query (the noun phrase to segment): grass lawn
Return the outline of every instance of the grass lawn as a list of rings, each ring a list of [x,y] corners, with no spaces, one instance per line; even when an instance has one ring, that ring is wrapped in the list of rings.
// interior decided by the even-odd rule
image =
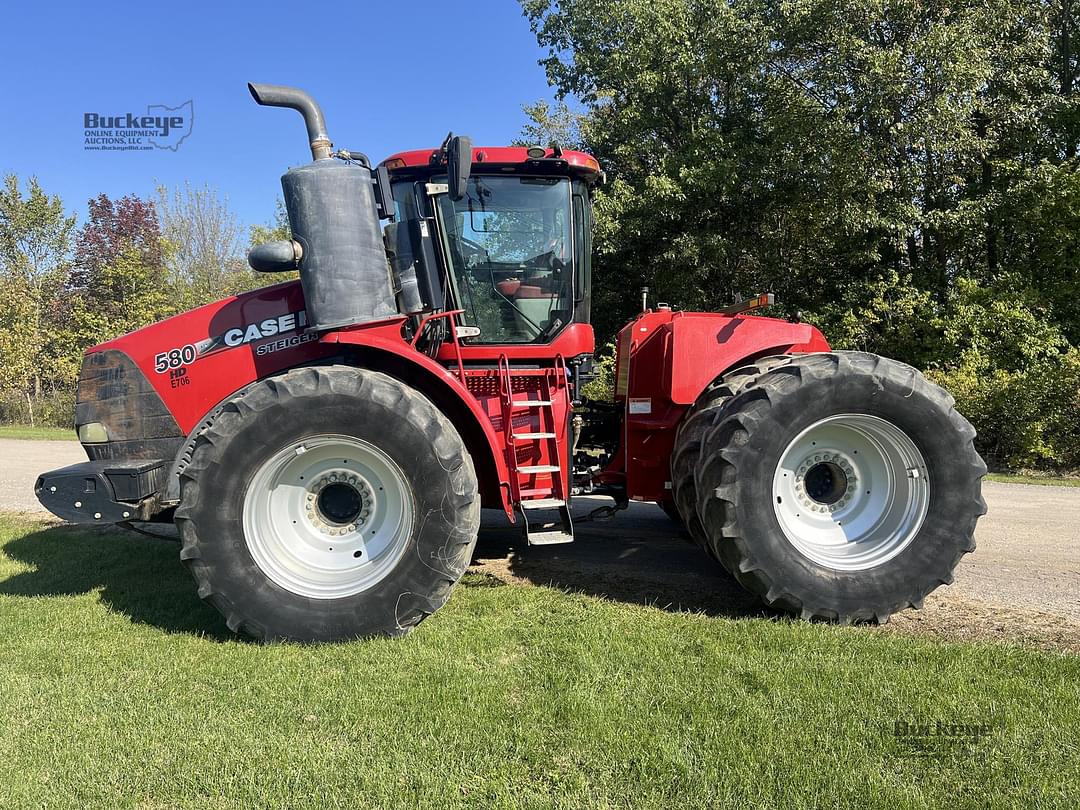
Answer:
[[[999,473],[990,473],[986,475],[986,480],[1004,483],[1010,483],[1051,486],[1080,487],[1080,477],[1070,476],[1045,476]]]
[[[70,427],[36,426],[5,424],[0,424],[0,439],[59,440],[77,440],[74,429]]]
[[[232,638],[215,612],[201,604],[172,544],[121,533],[57,527],[11,515],[0,517],[0,803],[4,807],[483,807],[798,807],[1077,806],[1080,801],[1080,658],[1005,645],[944,643],[817,624],[679,614],[469,574],[446,607],[406,638],[317,647],[259,646]],[[897,737],[896,721],[934,725],[938,721],[986,727],[974,736]]]

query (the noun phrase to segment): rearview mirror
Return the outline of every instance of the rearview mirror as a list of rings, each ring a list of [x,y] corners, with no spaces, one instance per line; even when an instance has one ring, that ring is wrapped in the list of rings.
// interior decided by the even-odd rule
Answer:
[[[450,139],[447,149],[448,190],[450,198],[455,201],[459,201],[465,197],[468,180],[471,172],[472,154],[472,146],[471,139],[466,136],[455,136]]]

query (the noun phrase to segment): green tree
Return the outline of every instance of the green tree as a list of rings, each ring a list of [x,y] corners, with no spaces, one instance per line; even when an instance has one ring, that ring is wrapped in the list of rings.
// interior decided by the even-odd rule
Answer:
[[[7,400],[13,398],[21,404],[25,402],[28,422],[35,424],[34,396],[40,392],[41,369],[39,364],[41,357],[35,347],[35,338],[41,334],[40,302],[25,279],[17,274],[6,274],[0,277],[0,299],[4,304],[0,311],[0,396]]]
[[[581,145],[581,135],[579,129],[580,114],[573,111],[563,100],[553,105],[544,99],[532,104],[525,105],[523,109],[528,119],[523,129],[521,138],[515,144],[524,146],[537,145],[548,147],[557,144],[563,148],[578,149]]]
[[[279,197],[276,201],[274,217],[270,223],[262,225],[256,224],[249,228],[249,249],[266,242],[292,239],[292,234],[287,212],[283,199]],[[272,273],[259,273],[249,270],[245,270],[246,278],[246,289],[269,285],[291,280],[297,277],[296,272]]]
[[[1062,370],[1080,331],[1077,127],[1071,9],[1035,0],[947,3],[942,0],[753,0],[521,0],[546,57],[542,62],[558,96],[582,108],[575,121],[581,145],[597,156],[613,181],[596,195],[595,311],[602,341],[636,310],[637,288],[647,284],[659,298],[686,308],[712,309],[742,294],[774,290],[787,311],[800,310],[839,346],[859,347],[899,357],[948,378],[978,368],[978,376],[1016,376],[1018,395],[1037,400],[1033,378],[1048,373],[1064,392],[1058,403],[1076,401],[1075,379]],[[1047,429],[1028,419],[1034,439],[1001,444],[1008,460],[1064,459]],[[552,127],[549,107],[533,107],[533,132]]]
[[[83,349],[87,347],[148,324],[176,311],[176,301],[166,269],[169,247],[162,237],[156,209],[153,203],[131,194],[115,199],[101,193],[88,203],[88,219],[79,232],[66,303],[68,325],[57,341],[56,356],[65,358],[67,371],[76,373]]]
[[[13,397],[26,403],[26,417],[33,424],[35,420],[34,400],[55,376],[55,366],[48,350],[50,334],[57,323],[56,301],[68,270],[74,218],[66,215],[60,197],[46,195],[35,177],[29,180],[24,198],[16,175],[7,175],[0,191],[0,300],[5,304],[0,316],[0,397],[7,399]]]
[[[182,310],[294,277],[294,274],[258,274],[249,268],[242,252],[243,231],[225,199],[209,186],[197,188],[187,184],[170,192],[163,187],[158,190],[158,208],[161,213],[163,233],[167,251],[170,280]],[[291,238],[283,202],[278,198],[273,222],[268,225],[254,225],[249,230],[249,247],[261,242]]]
[[[257,224],[249,227],[249,248],[265,242],[291,239],[292,235],[287,212],[283,199],[280,197],[276,199],[274,217],[270,223],[261,225]]]
[[[157,207],[161,216],[163,237],[168,247],[168,266],[170,281],[183,308],[200,305],[231,295],[244,287],[236,275],[247,276],[246,268],[239,259],[241,229],[226,200],[207,184],[200,188],[185,183],[183,187],[170,190],[159,186]]]
[[[969,199],[984,181],[982,164],[1013,142],[1036,137],[1040,92],[1050,76],[1039,64],[1050,35],[1045,12],[1002,2],[955,6],[911,0],[776,3],[669,0],[643,2],[527,0],[524,5],[541,43],[550,50],[545,65],[558,93],[577,97],[587,109],[579,124],[583,142],[599,156],[615,182],[598,198],[600,279],[616,264],[620,279],[610,292],[621,296],[618,319],[627,313],[638,281],[687,306],[713,306],[740,293],[771,287],[794,307],[807,310],[834,299],[854,279],[873,280],[896,272],[946,300],[951,277],[962,270],[959,247],[986,228],[985,202]]]
[[[22,196],[17,175],[5,175],[3,187],[0,191],[0,262],[6,275],[20,275],[36,289],[42,289],[52,277],[66,269],[75,222],[74,216],[66,216],[61,199],[56,196],[51,197],[46,194],[34,176],[27,182],[27,197]]]

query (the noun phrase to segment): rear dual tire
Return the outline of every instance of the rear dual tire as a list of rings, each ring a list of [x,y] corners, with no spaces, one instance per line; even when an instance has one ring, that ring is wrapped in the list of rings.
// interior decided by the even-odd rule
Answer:
[[[908,365],[857,351],[769,358],[724,377],[701,397],[677,437],[672,470],[676,502],[691,535],[730,571],[742,585],[773,607],[803,616],[844,622],[885,621],[895,611],[920,604],[933,589],[949,582],[961,557],[974,549],[974,524],[986,510],[980,492],[985,466],[973,448],[974,429],[955,411],[952,398]]]
[[[228,403],[198,439],[190,462],[181,476],[181,502],[175,517],[183,543],[181,557],[195,578],[201,597],[225,615],[229,628],[262,640],[333,641],[371,636],[403,634],[441,606],[468,565],[478,533],[480,504],[472,461],[458,433],[443,414],[423,395],[385,374],[349,367],[301,368],[256,384]]]

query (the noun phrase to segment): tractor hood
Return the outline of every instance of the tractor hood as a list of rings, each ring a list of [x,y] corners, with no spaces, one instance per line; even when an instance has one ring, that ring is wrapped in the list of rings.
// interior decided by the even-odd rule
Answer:
[[[290,281],[211,303],[92,347],[87,351],[80,376],[75,423],[92,458],[143,458],[167,448],[141,446],[149,437],[182,439],[218,404],[249,381],[319,358],[333,349],[318,342],[318,333],[310,328],[300,283]],[[93,423],[105,428],[85,428]]]

